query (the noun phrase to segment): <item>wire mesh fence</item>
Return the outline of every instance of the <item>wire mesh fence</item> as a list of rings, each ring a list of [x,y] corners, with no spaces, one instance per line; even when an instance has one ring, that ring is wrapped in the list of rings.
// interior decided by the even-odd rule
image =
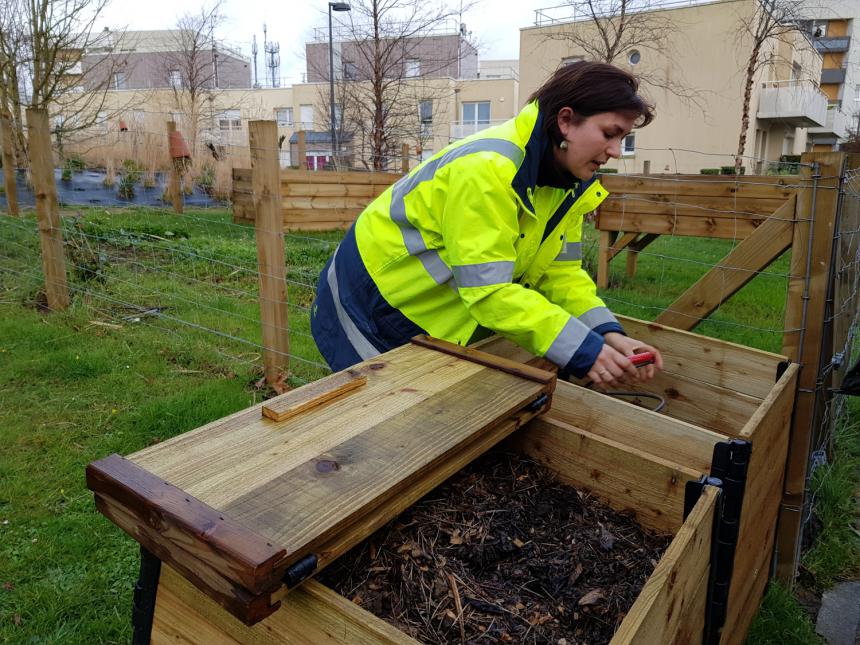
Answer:
[[[321,171],[303,173],[303,189],[287,184],[278,187],[284,210],[303,210],[309,228],[334,228],[327,232],[296,231],[279,225],[272,231],[239,214],[234,204],[245,199],[245,212],[253,212],[262,194],[252,178],[233,181],[264,153],[282,159],[283,142],[203,144],[181,166],[181,190],[187,207],[180,213],[172,202],[169,177],[176,166],[170,155],[167,132],[140,127],[129,137],[127,132],[106,133],[102,141],[76,148],[69,143],[53,150],[62,219],[59,227],[72,303],[69,311],[81,324],[119,333],[141,328],[161,336],[159,347],[182,369],[245,375],[249,383],[262,387],[263,356],[267,350],[261,329],[261,307],[275,304],[261,294],[260,281],[274,277],[261,268],[256,238],[264,234],[284,239],[288,322],[275,330],[288,337],[286,386],[299,386],[329,373],[311,338],[309,315],[320,271],[352,219],[398,175],[359,180]],[[812,265],[792,263],[793,229],[814,220],[814,198],[799,202],[801,190],[820,195],[832,189],[810,180],[813,162],[766,163],[751,158],[748,165],[762,174],[701,176],[666,174],[604,176],[613,199],[585,227],[583,263],[596,276],[604,262],[608,281],[600,293],[613,311],[652,321],[669,312],[688,319],[698,332],[769,351],[782,352],[788,336],[806,330],[790,314],[797,296],[792,286],[808,282]],[[817,415],[809,472],[825,460],[834,429],[847,422],[850,408],[840,387],[847,370],[857,362],[860,171],[850,170],[841,178],[828,303],[815,388]],[[22,217],[0,217],[0,282],[3,302],[44,309],[47,305],[39,239],[46,231],[35,215],[28,168],[22,165],[16,171]],[[742,251],[745,242],[770,224],[788,227],[784,248],[771,249],[769,258]],[[679,300],[702,279],[713,307],[704,315]],[[698,151],[665,149],[663,154],[704,156]],[[799,201],[789,214],[780,210],[790,198]],[[614,239],[605,238],[611,213]],[[733,156],[708,161],[729,166]]]

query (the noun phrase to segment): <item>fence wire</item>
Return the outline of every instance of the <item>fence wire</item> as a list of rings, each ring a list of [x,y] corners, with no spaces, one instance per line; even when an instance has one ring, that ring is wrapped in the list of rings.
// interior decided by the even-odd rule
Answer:
[[[260,198],[250,181],[234,179],[234,173],[264,154],[282,159],[283,144],[251,147],[246,141],[196,146],[190,162],[184,164],[181,188],[189,207],[177,214],[167,198],[171,167],[166,132],[139,127],[132,133],[105,132],[101,141],[69,142],[52,152],[60,161],[56,177],[63,216],[59,232],[65,254],[73,309],[90,323],[118,331],[135,327],[157,330],[178,343],[191,339],[235,370],[260,376],[264,351],[260,320],[261,293],[259,280],[270,277],[258,265],[254,228],[243,215]],[[798,174],[810,164],[767,163],[750,157],[744,161],[762,174],[705,177],[677,174],[679,155],[702,156],[708,163],[733,162],[733,155],[712,162],[713,155],[692,150],[664,149],[674,161],[667,174],[625,176],[628,181],[649,181],[650,190],[618,192],[611,207],[600,210],[614,214],[618,231],[637,231],[657,238],[636,251],[629,273],[620,265],[627,249],[608,263],[608,286],[599,293],[614,311],[651,321],[667,309],[685,317],[690,314],[672,305],[694,281],[716,267],[758,227],[778,217],[774,214],[782,201],[773,189],[792,191],[807,185]],[[834,432],[850,421],[850,407],[840,389],[841,380],[858,359],[858,293],[860,289],[860,171],[850,171],[843,179],[834,245],[831,288],[825,326],[828,330],[816,387],[819,418],[814,437],[810,475],[827,459]],[[785,325],[790,283],[807,278],[791,266],[788,252],[764,269],[743,269],[749,282],[734,298],[720,303],[696,331],[742,344],[779,352],[786,334],[803,330]],[[289,325],[275,330],[289,337],[289,384],[298,386],[329,373],[310,336],[309,312],[320,271],[342,236],[342,230],[320,232],[257,229],[257,233],[284,236]],[[28,198],[29,170],[23,166],[16,170],[23,215],[18,218],[0,216],[0,302],[44,307],[44,282],[39,245],[40,228]],[[308,194],[284,193],[282,200],[312,217],[314,211],[338,211],[340,229],[397,176],[388,176],[359,190],[340,188],[330,172],[307,172]],[[585,225],[584,265],[596,276],[600,261],[600,222]],[[799,208],[789,221],[810,222],[814,214]],[[714,189],[714,198],[695,194],[704,180]],[[728,272],[723,272],[719,289],[726,290]],[[684,229],[691,221],[701,228]]]

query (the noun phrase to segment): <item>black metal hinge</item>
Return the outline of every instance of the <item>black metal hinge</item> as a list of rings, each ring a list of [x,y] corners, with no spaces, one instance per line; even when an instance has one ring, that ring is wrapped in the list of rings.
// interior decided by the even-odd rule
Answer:
[[[685,520],[697,501],[705,484],[723,489],[715,517],[704,634],[703,645],[717,645],[721,637],[721,631],[726,619],[728,598],[739,534],[741,513],[752,446],[750,442],[736,439],[726,442],[720,442],[714,446],[710,476],[695,482],[688,482],[685,491]]]

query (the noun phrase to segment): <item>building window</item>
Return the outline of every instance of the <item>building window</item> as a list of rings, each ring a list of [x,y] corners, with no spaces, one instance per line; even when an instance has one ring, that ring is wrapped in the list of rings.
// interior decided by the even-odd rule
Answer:
[[[490,118],[490,101],[483,102],[470,102],[462,104],[462,120],[464,124],[489,124]]]
[[[300,105],[300,122],[298,126],[298,130],[313,130],[314,125],[313,110],[313,105]]]
[[[628,56],[628,60],[631,65],[636,65],[640,62],[641,58],[641,53],[637,50],[632,50]]]
[[[182,87],[182,82],[180,70],[174,69],[169,71],[168,80],[170,88],[178,89]]]
[[[343,78],[346,80],[356,80],[358,75],[357,68],[354,62],[350,61],[343,61]]]
[[[293,107],[288,107],[286,108],[275,108],[275,115],[278,127],[285,127],[292,126],[293,122]]]
[[[570,56],[562,59],[561,66],[566,66],[574,63],[583,61],[585,57],[581,56]]]
[[[625,137],[622,142],[622,156],[629,156],[635,154],[635,134],[630,134]]]
[[[792,63],[791,78],[792,81],[798,81],[801,76],[802,69],[800,64],[796,62]]]
[[[124,71],[114,72],[114,89],[118,90],[122,90],[127,88],[126,78],[126,74]]]
[[[419,101],[420,135],[423,137],[428,137],[432,135],[432,124],[433,120],[432,111],[432,100]]]
[[[226,110],[228,111],[221,112],[218,117],[220,131],[237,131],[241,130],[241,119],[240,110]]]
[[[416,77],[420,76],[420,59],[406,59],[405,64],[404,72],[406,77]]]
[[[855,101],[860,101],[860,84],[856,84],[858,85],[855,85],[854,98]]]

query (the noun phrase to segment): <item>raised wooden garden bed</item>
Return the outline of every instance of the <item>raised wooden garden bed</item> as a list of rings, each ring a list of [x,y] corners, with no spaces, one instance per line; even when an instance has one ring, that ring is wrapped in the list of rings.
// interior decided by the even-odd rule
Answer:
[[[334,376],[129,456],[105,458],[88,467],[88,483],[100,509],[144,547],[135,621],[137,642],[151,642],[332,643],[414,643],[410,637],[308,576],[314,574],[496,444],[526,455],[550,468],[561,481],[599,497],[615,509],[631,512],[640,526],[675,535],[611,642],[682,643],[718,642],[723,621],[722,643],[742,642],[767,580],[797,369],[778,356],[628,319],[624,324],[634,337],[650,340],[665,353],[667,371],[649,388],[668,398],[664,415],[555,379],[553,375],[525,364],[531,357],[497,338],[481,343],[480,352],[447,346],[406,346]],[[717,477],[708,485],[697,483],[706,475]]]

